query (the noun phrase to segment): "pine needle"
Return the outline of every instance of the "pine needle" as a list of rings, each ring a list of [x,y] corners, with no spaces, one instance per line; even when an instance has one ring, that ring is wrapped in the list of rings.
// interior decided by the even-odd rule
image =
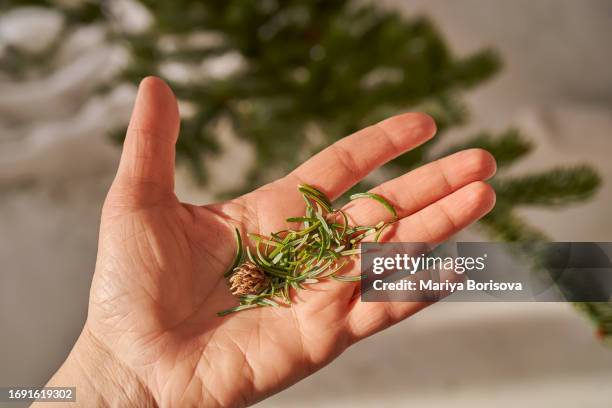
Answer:
[[[236,273],[244,273],[245,268],[258,268],[260,280],[265,280],[267,286],[261,290],[260,285],[256,287],[258,292],[239,295],[240,305],[220,312],[219,317],[240,311],[260,307],[278,307],[291,304],[290,289],[303,290],[324,280],[331,279],[343,282],[358,282],[362,275],[352,276],[341,275],[342,269],[349,263],[347,258],[360,255],[359,244],[365,238],[374,234],[377,242],[389,223],[382,221],[373,226],[351,226],[346,214],[341,209],[333,209],[330,201],[324,193],[312,186],[302,184],[297,187],[306,204],[305,215],[286,218],[287,223],[298,223],[301,227],[276,232],[267,237],[256,234],[247,234],[251,245],[244,245],[239,230],[235,229],[236,253],[233,264],[224,276],[235,279],[241,279]],[[382,196],[371,193],[352,194],[351,199],[365,198],[372,199],[380,203],[397,219],[395,208]]]

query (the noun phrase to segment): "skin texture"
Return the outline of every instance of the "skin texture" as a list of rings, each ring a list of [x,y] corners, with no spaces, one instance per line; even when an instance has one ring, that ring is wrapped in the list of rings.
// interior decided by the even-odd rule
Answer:
[[[435,123],[426,114],[410,113],[395,116],[345,138],[314,156],[287,176],[234,200],[203,206],[180,203],[174,194],[175,145],[179,127],[178,107],[171,89],[159,79],[150,77],[142,81],[124,145],[119,169],[103,208],[97,262],[91,290],[87,322],[71,354],[48,385],[77,386],[77,404],[120,406],[240,406],[252,404],[285,388],[325,366],[350,345],[408,317],[427,305],[420,303],[361,303],[356,295],[359,284],[330,281],[317,284],[312,290],[293,294],[295,303],[291,308],[260,308],[217,318],[216,312],[237,304],[222,275],[232,263],[235,251],[233,227],[239,228],[244,237],[249,232],[265,234],[286,228],[285,217],[303,215],[304,203],[295,186],[300,182],[312,184],[334,200],[378,166],[434,137]],[[484,181],[495,173],[495,161],[489,153],[472,148],[438,160],[376,187],[373,192],[381,194],[396,206],[400,220],[383,235],[386,241],[441,242],[486,214],[494,206],[495,193]],[[388,212],[373,200],[357,200],[345,208],[353,223],[372,225],[389,217]]]

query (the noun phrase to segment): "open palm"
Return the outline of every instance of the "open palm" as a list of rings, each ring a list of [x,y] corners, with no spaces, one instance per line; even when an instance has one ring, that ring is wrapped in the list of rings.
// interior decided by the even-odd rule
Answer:
[[[404,319],[426,305],[415,303],[362,303],[355,296],[356,284],[331,281],[317,284],[312,290],[292,294],[295,301],[291,307],[259,308],[218,318],[217,312],[237,304],[237,299],[231,295],[223,275],[233,260],[235,249],[233,230],[266,234],[286,228],[285,217],[303,215],[304,203],[296,188],[299,183],[310,183],[335,199],[377,167],[434,136],[436,126],[427,115],[410,113],[393,117],[338,141],[285,177],[232,201],[203,206],[179,203],[173,191],[175,145],[179,127],[178,109],[172,91],[160,79],[148,78],[142,82],[116,177],[103,209],[98,257],[84,333],[124,367],[153,404],[168,406],[219,405],[226,406],[249,405],[292,384],[327,364],[353,343]],[[496,171],[493,157],[481,150],[467,150],[429,164],[374,189],[396,206],[400,220],[386,236],[385,240],[440,242],[486,214],[494,204],[494,192],[484,181]],[[374,224],[389,217],[385,210],[369,200],[357,200],[344,209],[356,224]]]

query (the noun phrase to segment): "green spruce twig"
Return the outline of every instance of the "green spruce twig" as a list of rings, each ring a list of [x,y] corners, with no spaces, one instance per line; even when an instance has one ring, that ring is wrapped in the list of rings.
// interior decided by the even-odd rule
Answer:
[[[355,282],[360,280],[362,276],[346,276],[341,274],[344,267],[348,264],[346,259],[360,254],[359,245],[364,238],[375,234],[375,242],[379,239],[382,232],[390,223],[382,221],[373,226],[350,226],[346,212],[340,209],[333,209],[330,201],[324,193],[312,186],[303,184],[297,187],[306,204],[305,216],[286,218],[287,222],[301,224],[301,228],[283,230],[266,237],[255,234],[248,234],[251,245],[245,248],[239,230],[235,229],[236,245],[236,254],[232,265],[224,276],[228,277],[231,292],[239,298],[240,304],[235,307],[219,312],[219,316],[257,307],[277,307],[291,304],[289,289],[301,290],[328,278],[343,282]],[[383,196],[371,193],[354,194],[351,199],[368,198],[381,203],[393,216],[392,222],[397,221],[397,211]]]

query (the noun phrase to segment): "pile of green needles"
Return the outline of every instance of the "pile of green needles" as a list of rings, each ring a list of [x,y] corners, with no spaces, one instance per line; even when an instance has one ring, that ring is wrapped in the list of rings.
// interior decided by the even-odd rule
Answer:
[[[247,309],[266,306],[277,307],[291,304],[289,293],[290,289],[308,289],[304,285],[315,284],[324,279],[332,279],[345,282],[352,282],[360,280],[362,276],[344,276],[340,274],[350,258],[360,253],[359,244],[366,237],[374,234],[374,242],[378,241],[383,231],[391,223],[382,221],[374,226],[350,226],[346,213],[340,209],[333,209],[330,200],[319,190],[309,185],[302,184],[297,187],[307,205],[304,216],[286,218],[287,223],[300,223],[301,228],[283,230],[266,237],[255,234],[248,234],[253,246],[244,246],[239,230],[235,230],[236,245],[237,249],[234,263],[224,276],[228,278],[232,293],[240,299],[240,305],[218,313],[221,316]],[[393,214],[393,223],[397,218],[397,214],[393,206],[381,196],[373,193],[360,193],[350,196],[351,200],[366,198],[376,200]]]

